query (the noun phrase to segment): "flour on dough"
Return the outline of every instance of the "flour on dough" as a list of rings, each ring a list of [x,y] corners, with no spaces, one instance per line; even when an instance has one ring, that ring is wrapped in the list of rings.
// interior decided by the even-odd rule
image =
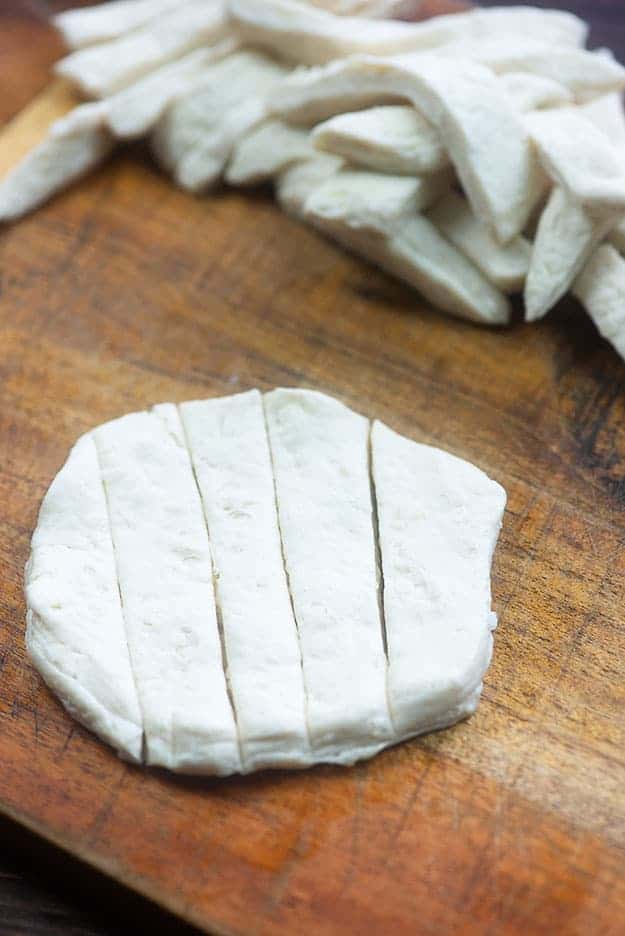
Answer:
[[[160,405],[100,425],[80,439],[43,500],[26,570],[27,646],[32,662],[70,713],[127,759],[184,773],[226,776],[266,768],[303,768],[319,762],[349,765],[418,734],[451,724],[475,711],[492,650],[490,567],[505,502],[504,491],[470,463],[399,435],[319,391],[280,388],[264,395],[255,390],[224,398]],[[596,300],[593,269],[579,287],[592,312]],[[618,258],[613,279],[621,286],[623,262]]]

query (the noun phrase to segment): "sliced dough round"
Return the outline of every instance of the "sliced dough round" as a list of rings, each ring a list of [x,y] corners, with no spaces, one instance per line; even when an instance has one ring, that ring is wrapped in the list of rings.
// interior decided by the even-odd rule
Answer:
[[[139,761],[142,755],[143,722],[129,659],[123,614],[104,490],[93,436],[87,434],[76,443],[65,465],[52,483],[41,506],[37,527],[32,538],[30,557],[26,568],[27,626],[26,643],[32,660],[48,684],[74,716],[132,760]]]
[[[502,489],[469,463],[401,437],[320,392],[277,389],[263,397],[257,390],[220,399],[161,405],[102,425],[80,439],[44,499],[26,571],[27,645],[33,663],[70,712],[127,758],[183,772],[224,775],[269,767],[304,767],[317,762],[350,764],[409,737],[453,722],[474,711],[492,648],[489,570],[505,499]]]
[[[389,663],[388,696],[396,732],[410,734],[418,723],[423,731],[446,726],[475,711],[492,652],[496,616],[491,612],[490,569],[505,505],[505,491],[474,466],[443,451],[410,441],[376,421],[371,434],[372,469],[379,524],[379,538],[384,587],[384,605]]]

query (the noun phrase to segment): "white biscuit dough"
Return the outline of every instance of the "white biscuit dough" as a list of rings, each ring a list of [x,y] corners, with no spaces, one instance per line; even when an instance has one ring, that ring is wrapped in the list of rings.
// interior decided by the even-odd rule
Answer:
[[[319,391],[282,388],[263,395],[254,390],[229,397],[158,406],[101,425],[80,439],[44,498],[26,569],[27,647],[33,663],[70,713],[129,760],[185,773],[227,776],[267,768],[303,768],[319,762],[349,765],[419,733],[453,723],[474,711],[491,651],[490,563],[505,499],[502,490],[471,464],[399,436]]]

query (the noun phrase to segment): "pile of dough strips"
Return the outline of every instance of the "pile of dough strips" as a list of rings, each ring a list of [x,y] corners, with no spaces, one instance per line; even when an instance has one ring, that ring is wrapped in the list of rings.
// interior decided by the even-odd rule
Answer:
[[[273,180],[281,207],[408,283],[443,311],[489,325],[502,325],[511,319],[510,294],[523,291],[526,320],[540,320],[569,289],[579,298],[603,335],[625,356],[625,228],[625,122],[621,102],[625,70],[607,51],[586,51],[587,26],[573,14],[527,7],[480,9],[414,23],[372,18],[395,12],[393,0],[317,0],[126,0],[60,14],[55,21],[72,51],[55,70],[90,100],[53,125],[46,139],[0,184],[0,221],[20,217],[101,161],[118,141],[148,136],[156,158],[182,188],[203,193],[222,180],[237,187]]]

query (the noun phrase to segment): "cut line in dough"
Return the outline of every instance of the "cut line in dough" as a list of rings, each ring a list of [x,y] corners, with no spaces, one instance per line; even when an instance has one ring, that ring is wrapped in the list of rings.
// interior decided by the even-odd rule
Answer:
[[[262,396],[255,391],[215,400],[159,405],[99,426],[79,441],[45,497],[26,570],[27,646],[34,664],[71,714],[129,759],[182,772],[223,776],[271,767],[304,767],[320,762],[348,765],[417,734],[452,723],[474,711],[491,651],[490,561],[503,509],[502,489],[470,464],[399,436],[316,390],[280,389]]]

